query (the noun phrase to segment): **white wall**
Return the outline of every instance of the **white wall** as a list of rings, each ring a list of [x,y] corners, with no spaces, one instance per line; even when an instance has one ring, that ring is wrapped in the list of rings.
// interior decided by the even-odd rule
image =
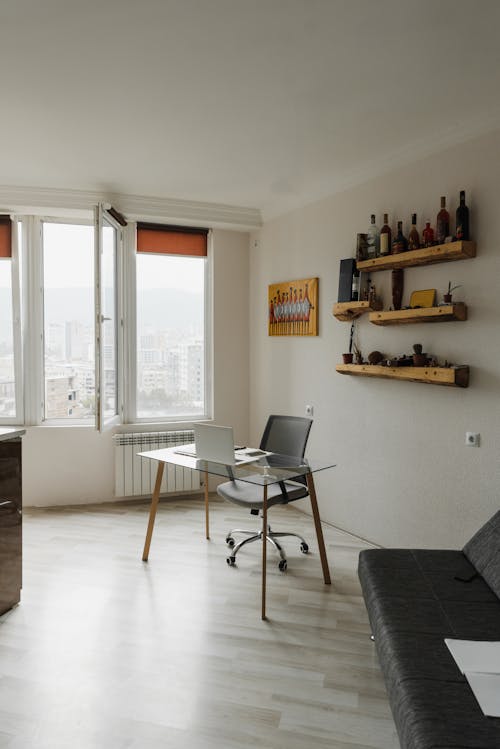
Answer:
[[[248,348],[248,233],[214,229],[213,236],[214,367],[214,417],[217,422],[233,424],[237,440],[246,440],[248,435],[248,383],[249,377]],[[114,499],[114,451],[111,431],[101,434],[88,427],[28,427],[23,442],[23,499],[25,506],[59,505],[109,501]]]
[[[383,545],[460,546],[500,505],[500,219],[500,134],[495,132],[269,222],[251,236],[250,270],[251,274],[250,300],[251,338],[250,435],[255,443],[270,411],[303,415],[306,403],[314,404],[315,418],[309,444],[309,454],[335,458],[338,467],[317,476],[317,490],[323,519]],[[349,323],[339,323],[330,313],[337,296],[340,259],[354,255],[356,232],[365,231],[371,213],[389,212],[391,223],[402,217],[407,229],[411,212],[417,211],[419,228],[428,217],[434,225],[441,195],[448,195],[453,220],[460,189],[465,189],[471,213],[472,233],[478,247],[476,259],[405,270],[405,304],[410,290],[436,288],[441,294],[449,280],[463,285],[455,298],[469,304],[469,321],[379,328],[362,318],[359,327],[360,343],[364,356],[376,348],[387,354],[410,352],[415,341],[441,359],[471,365],[470,387],[462,389],[338,375],[334,369],[348,345]],[[320,335],[315,338],[269,338],[266,325],[268,283],[318,275],[320,282]],[[390,304],[390,272],[374,274],[372,279],[382,291],[386,309]],[[464,447],[465,430],[481,432],[481,448]]]

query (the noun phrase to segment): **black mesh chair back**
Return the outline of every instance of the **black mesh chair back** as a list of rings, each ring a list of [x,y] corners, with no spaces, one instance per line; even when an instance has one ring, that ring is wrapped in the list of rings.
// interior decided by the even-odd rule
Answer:
[[[312,420],[304,417],[300,417],[281,415],[270,415],[263,434],[260,445],[260,449],[284,455],[296,457],[302,459],[304,456],[309,434],[312,424]],[[304,477],[298,477],[294,480],[305,483]]]

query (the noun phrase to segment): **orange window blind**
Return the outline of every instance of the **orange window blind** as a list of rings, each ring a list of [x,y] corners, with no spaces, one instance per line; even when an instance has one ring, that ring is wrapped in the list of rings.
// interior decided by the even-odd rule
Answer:
[[[10,216],[0,215],[0,257],[7,258],[12,257],[12,244],[11,240],[12,224]]]
[[[189,227],[184,227],[153,224],[137,223],[137,252],[146,253],[181,255],[202,257],[207,256],[207,241],[208,229]]]

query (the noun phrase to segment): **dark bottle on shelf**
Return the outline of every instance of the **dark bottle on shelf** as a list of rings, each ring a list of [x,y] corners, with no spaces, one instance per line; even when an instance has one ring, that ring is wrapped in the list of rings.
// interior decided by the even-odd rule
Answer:
[[[397,234],[393,241],[392,248],[392,254],[398,254],[407,250],[408,248],[408,243],[406,238],[404,237],[402,227],[402,221],[398,221],[397,225],[398,229]]]
[[[412,213],[412,224],[411,229],[409,233],[408,240],[408,250],[415,250],[420,248],[420,239],[418,231],[416,225],[417,217],[416,213]]]
[[[388,224],[388,213],[383,215],[384,224],[380,231],[380,256],[386,256],[391,253],[392,245],[392,234],[390,226]]]
[[[436,230],[436,240],[438,245],[443,244],[450,233],[449,229],[450,219],[448,211],[446,209],[446,197],[442,195],[441,200],[441,209],[437,215]]]
[[[460,203],[456,211],[456,240],[470,240],[469,231],[469,210],[465,203],[465,191],[460,191]]]
[[[432,247],[434,244],[434,231],[431,226],[429,221],[427,221],[422,235],[423,242],[423,246],[427,248],[428,247]]]

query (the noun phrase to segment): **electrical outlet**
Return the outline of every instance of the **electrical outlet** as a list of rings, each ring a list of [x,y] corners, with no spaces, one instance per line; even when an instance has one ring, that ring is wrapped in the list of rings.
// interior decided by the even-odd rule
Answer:
[[[480,443],[480,434],[478,433],[470,432],[466,432],[465,439],[465,444],[468,446],[475,447],[479,447]]]
[[[313,405],[306,405],[305,410],[305,412],[306,416],[311,417],[312,417],[314,412],[314,408]]]

